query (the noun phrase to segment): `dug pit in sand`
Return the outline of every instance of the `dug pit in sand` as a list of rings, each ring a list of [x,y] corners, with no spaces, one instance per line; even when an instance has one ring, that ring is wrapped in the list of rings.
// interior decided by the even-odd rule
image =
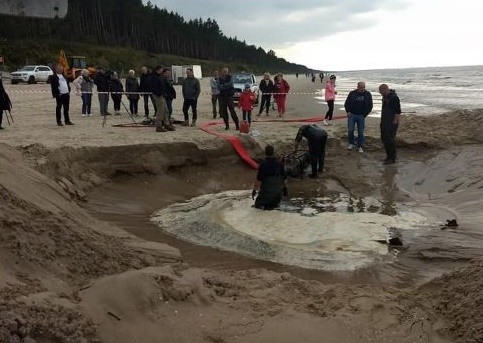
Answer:
[[[278,211],[263,211],[253,208],[247,191],[230,191],[196,197],[186,202],[175,204],[157,212],[152,219],[164,230],[182,239],[196,243],[245,254],[255,258],[296,266],[324,270],[354,270],[376,262],[391,262],[395,257],[388,248],[379,242],[389,241],[396,234],[400,235],[407,231],[422,230],[435,226],[422,210],[417,211],[401,207],[394,216],[378,213],[365,212],[365,206],[371,209],[378,208],[371,203],[377,203],[376,199],[368,199],[354,211],[351,199],[343,194],[333,198],[317,198],[308,203],[300,199],[294,199],[289,203],[282,204]]]

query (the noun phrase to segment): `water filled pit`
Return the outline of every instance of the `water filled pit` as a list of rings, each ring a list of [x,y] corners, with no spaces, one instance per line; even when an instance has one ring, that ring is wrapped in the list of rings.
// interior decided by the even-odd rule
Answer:
[[[216,172],[221,167],[199,166],[174,171],[166,175],[125,178],[91,193],[88,208],[100,218],[116,223],[128,231],[147,239],[165,242],[180,249],[185,261],[194,266],[237,269],[266,268],[278,271],[288,271],[306,278],[343,281],[383,282],[405,284],[424,281],[472,258],[481,256],[482,221],[481,214],[483,178],[480,149],[463,149],[458,152],[443,152],[429,158],[411,160],[392,167],[377,167],[365,182],[373,187],[357,187],[357,180],[351,183],[328,174],[318,180],[289,181],[291,197],[283,202],[279,210],[263,211],[253,208],[250,193],[254,172],[239,164],[222,166],[223,175]],[[456,218],[460,227],[445,229],[441,226],[446,220]],[[375,161],[366,158],[361,169],[376,166]],[[403,246],[386,244],[390,239],[397,237],[402,241]],[[355,195],[352,188],[365,191],[366,196]],[[442,168],[449,158],[451,167]]]

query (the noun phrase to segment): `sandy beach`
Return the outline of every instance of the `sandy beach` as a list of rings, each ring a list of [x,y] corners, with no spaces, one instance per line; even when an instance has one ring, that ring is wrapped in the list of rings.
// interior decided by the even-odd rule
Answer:
[[[483,265],[481,251],[482,225],[483,153],[483,110],[458,110],[437,116],[403,116],[398,136],[399,164],[389,170],[380,163],[385,154],[379,139],[379,118],[369,117],[366,124],[367,145],[364,154],[346,151],[346,119],[335,120],[327,129],[329,137],[325,173],[317,179],[289,182],[291,196],[333,192],[346,193],[357,199],[367,197],[431,209],[442,225],[449,215],[458,219],[458,229],[432,229],[424,236],[407,238],[410,243],[389,263],[378,262],[355,271],[328,271],[294,267],[236,252],[188,242],[162,232],[149,220],[155,211],[199,196],[235,190],[251,190],[254,172],[240,160],[226,140],[204,132],[198,127],[212,119],[208,77],[202,80],[197,128],[177,126],[174,132],[156,133],[153,127],[127,128],[112,126],[132,122],[128,114],[108,117],[104,127],[96,96],[93,100],[93,117],[81,117],[81,97],[71,94],[71,119],[75,126],[57,127],[49,84],[11,85],[3,81],[13,103],[13,122],[0,132],[0,342],[342,342],[482,342],[483,336],[482,316]],[[266,117],[253,117],[257,136],[238,134],[233,128],[229,133],[238,135],[252,157],[261,158],[265,144],[273,144],[280,156],[290,151],[300,123],[284,123],[272,112],[270,118],[281,122],[263,122]],[[323,116],[328,108],[316,95],[322,87],[302,76],[287,75],[293,93],[288,96],[286,119]],[[176,86],[178,96],[173,105],[175,119],[182,120],[180,86]],[[335,116],[345,114],[339,109]]]

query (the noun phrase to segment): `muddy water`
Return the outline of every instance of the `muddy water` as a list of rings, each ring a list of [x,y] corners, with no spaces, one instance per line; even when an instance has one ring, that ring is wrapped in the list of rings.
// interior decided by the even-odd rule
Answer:
[[[422,156],[407,153],[404,160],[396,166],[382,167],[369,157],[362,158],[360,167],[371,170],[373,188],[365,191],[364,196],[352,194],[351,182],[341,183],[338,177],[327,176],[318,180],[290,181],[291,201],[284,207],[293,210],[293,206],[314,208],[315,200],[336,194],[339,199],[350,199],[353,211],[389,216],[397,216],[398,212],[411,210],[423,215],[427,222],[414,230],[405,230],[402,239],[405,246],[395,249],[384,246],[388,257],[352,270],[324,270],[320,268],[300,268],[296,266],[270,262],[255,258],[260,257],[249,253],[236,253],[197,244],[202,242],[191,237],[177,238],[172,234],[166,234],[150,221],[151,216],[158,210],[180,202],[184,202],[203,194],[215,194],[229,190],[246,190],[251,188],[253,172],[239,164],[191,168],[178,170],[159,176],[124,177],[91,193],[87,208],[98,218],[115,223],[132,233],[146,239],[164,242],[180,249],[185,261],[192,266],[231,269],[265,268],[280,272],[287,271],[304,278],[322,280],[328,282],[345,282],[383,283],[403,285],[422,282],[446,271],[469,259],[482,256],[483,228],[483,159],[483,148],[473,146]],[[455,217],[461,226],[454,229],[442,229],[441,224]],[[198,215],[194,212],[186,212],[186,217]]]

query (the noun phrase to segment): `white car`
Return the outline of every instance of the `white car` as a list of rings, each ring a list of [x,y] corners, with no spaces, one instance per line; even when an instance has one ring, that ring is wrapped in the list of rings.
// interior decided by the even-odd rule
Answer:
[[[10,73],[11,79],[11,83],[16,84],[20,82],[25,82],[31,84],[38,82],[45,82],[50,83],[50,77],[54,74],[50,67],[46,66],[38,65],[40,66],[35,66],[29,65],[31,66],[26,66],[17,71]]]
[[[253,74],[243,72],[241,73],[237,73],[233,74],[233,82],[235,90],[234,99],[235,102],[238,102],[241,94],[246,84],[249,84],[252,92],[256,94],[255,104],[259,104],[259,87],[255,75]]]

